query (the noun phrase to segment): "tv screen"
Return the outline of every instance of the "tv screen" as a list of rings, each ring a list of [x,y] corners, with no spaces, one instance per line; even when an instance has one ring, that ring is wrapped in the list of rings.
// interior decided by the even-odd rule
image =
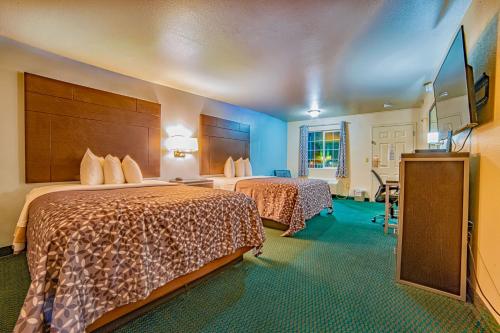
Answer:
[[[464,38],[463,26],[456,36],[434,82],[434,92],[436,105],[437,125],[440,139],[446,139],[448,130],[452,130],[454,135],[459,133],[467,128],[471,128],[477,125],[477,121],[474,96],[474,85],[472,69],[467,63]]]

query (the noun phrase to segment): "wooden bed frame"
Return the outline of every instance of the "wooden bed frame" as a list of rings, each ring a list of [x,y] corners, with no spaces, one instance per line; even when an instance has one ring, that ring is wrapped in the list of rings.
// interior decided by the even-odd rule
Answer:
[[[252,247],[244,247],[237,250],[232,254],[217,259],[207,264],[198,270],[179,277],[171,281],[159,288],[155,290],[145,299],[119,307],[106,313],[86,328],[86,332],[92,332],[97,330],[101,331],[108,331],[118,328],[116,327],[110,328],[107,330],[105,326],[147,305],[171,294],[183,287],[188,285],[208,275],[216,270],[241,260],[244,253],[250,251]],[[135,318],[131,318],[125,321],[133,320]]]
[[[264,226],[270,228],[279,230],[284,231],[288,230],[288,229],[290,226],[268,219],[264,218],[261,218],[262,221]]]

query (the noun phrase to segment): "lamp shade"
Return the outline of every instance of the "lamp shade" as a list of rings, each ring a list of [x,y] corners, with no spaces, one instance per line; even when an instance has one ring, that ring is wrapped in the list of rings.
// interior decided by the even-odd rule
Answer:
[[[192,138],[181,136],[172,136],[168,138],[167,138],[165,142],[166,149],[168,150],[172,150],[184,152],[193,152],[198,151],[198,143],[197,138]]]

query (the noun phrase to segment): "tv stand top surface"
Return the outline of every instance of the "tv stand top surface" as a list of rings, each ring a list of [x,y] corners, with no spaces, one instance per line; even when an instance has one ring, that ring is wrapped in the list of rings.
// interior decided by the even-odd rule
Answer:
[[[466,152],[430,152],[426,151],[428,152],[405,153],[401,154],[401,158],[454,158],[468,158],[470,157],[470,153]]]

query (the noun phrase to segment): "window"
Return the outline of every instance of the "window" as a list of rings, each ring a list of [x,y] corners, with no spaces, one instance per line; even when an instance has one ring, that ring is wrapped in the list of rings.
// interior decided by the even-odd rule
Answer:
[[[339,148],[340,138],[340,130],[330,130],[326,131],[308,132],[308,167],[317,169],[324,168],[336,168],[338,165]]]

